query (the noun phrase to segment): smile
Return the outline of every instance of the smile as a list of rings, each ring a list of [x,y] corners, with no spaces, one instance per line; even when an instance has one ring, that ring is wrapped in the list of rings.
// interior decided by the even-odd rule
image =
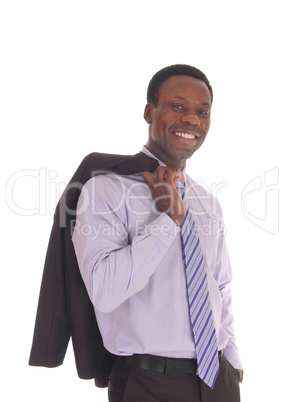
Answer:
[[[175,135],[181,137],[188,139],[195,139],[199,137],[197,134],[188,133],[180,132],[174,132]]]

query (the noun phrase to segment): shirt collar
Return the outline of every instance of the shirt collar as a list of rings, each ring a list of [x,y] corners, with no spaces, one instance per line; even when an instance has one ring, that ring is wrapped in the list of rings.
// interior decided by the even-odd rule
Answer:
[[[157,160],[158,160],[160,166],[166,166],[165,163],[164,163],[161,161],[146,148],[146,146],[143,146],[141,151],[147,155],[148,156]],[[181,170],[183,171],[181,171],[185,178],[186,176],[186,166]]]

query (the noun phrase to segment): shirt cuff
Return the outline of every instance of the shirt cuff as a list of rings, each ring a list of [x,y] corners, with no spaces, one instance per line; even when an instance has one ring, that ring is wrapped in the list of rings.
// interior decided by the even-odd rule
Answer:
[[[239,355],[238,350],[234,347],[227,346],[224,350],[224,355],[225,357],[235,369],[243,370],[243,368]]]

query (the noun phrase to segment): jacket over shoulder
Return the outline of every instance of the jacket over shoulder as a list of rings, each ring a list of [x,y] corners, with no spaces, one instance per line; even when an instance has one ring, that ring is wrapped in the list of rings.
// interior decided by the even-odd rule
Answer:
[[[104,348],[101,335],[98,327],[92,303],[89,298],[79,270],[73,244],[71,239],[73,225],[76,218],[76,208],[78,199],[83,186],[89,179],[97,174],[113,172],[119,174],[132,174],[147,170],[154,171],[158,165],[158,161],[141,152],[132,156],[96,153],[92,153],[84,158],[66,188],[59,201],[55,212],[54,219],[46,256],[41,286],[29,364],[33,366],[56,367],[63,363],[67,348],[71,336],[78,375],[81,379],[88,379],[95,378],[96,386],[105,387],[108,383],[108,376],[114,363],[115,357]]]

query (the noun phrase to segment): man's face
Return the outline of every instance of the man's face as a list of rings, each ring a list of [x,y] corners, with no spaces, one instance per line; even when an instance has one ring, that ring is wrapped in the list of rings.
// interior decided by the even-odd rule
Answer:
[[[152,104],[147,104],[145,109],[144,118],[149,124],[149,138],[146,146],[152,153],[168,166],[181,169],[185,166],[186,161],[202,144],[208,132],[210,125],[211,95],[205,83],[198,79],[187,76],[172,76],[161,85],[159,92],[159,99],[157,107]]]

